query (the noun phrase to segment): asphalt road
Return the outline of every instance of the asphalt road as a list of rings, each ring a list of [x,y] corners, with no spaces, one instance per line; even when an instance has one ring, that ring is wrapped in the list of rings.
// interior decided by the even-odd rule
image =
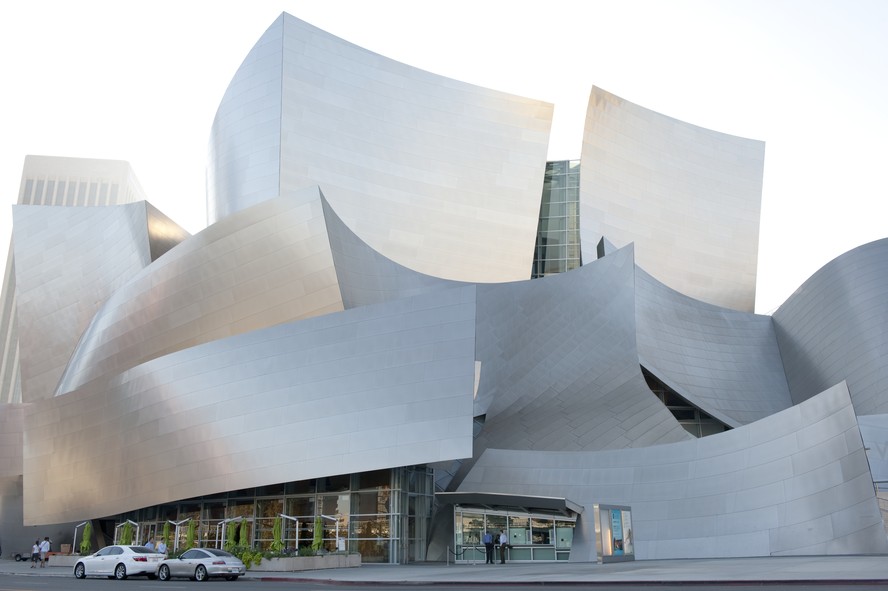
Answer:
[[[394,589],[398,591],[490,591],[491,584],[472,586],[444,583],[424,584],[366,583],[351,582],[344,584],[321,582],[264,581],[247,578],[232,582],[214,580],[202,583],[182,579],[168,582],[151,581],[141,578],[133,578],[123,581],[94,578],[79,581],[71,577],[38,577],[22,575],[5,575],[0,578],[0,591],[180,591],[194,589],[201,591],[266,591],[283,588],[299,591],[344,591]],[[550,587],[599,590],[612,589],[616,591],[702,591],[742,591],[747,589],[790,590],[810,589],[814,591],[862,591],[871,589],[885,591],[885,586],[865,582],[821,583],[808,581],[795,583],[776,582],[764,584],[760,582],[721,584],[673,584],[653,582],[647,584],[604,582],[599,584],[583,583],[549,583],[537,582],[496,584],[495,589],[505,591],[513,589],[525,591],[529,588]]]

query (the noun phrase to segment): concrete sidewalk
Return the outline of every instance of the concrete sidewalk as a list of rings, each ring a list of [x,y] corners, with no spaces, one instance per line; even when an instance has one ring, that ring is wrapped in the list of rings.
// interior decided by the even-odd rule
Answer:
[[[365,565],[356,568],[295,572],[248,572],[246,578],[269,581],[300,581],[352,583],[373,583],[382,585],[413,584],[469,584],[526,583],[558,585],[608,583],[696,583],[705,582],[722,583],[789,582],[819,584],[847,582],[866,583],[888,587],[888,556],[811,556],[807,557],[771,557],[668,560],[648,560],[614,564],[526,563],[459,565],[448,565],[441,563],[424,563],[409,565]],[[0,574],[73,577],[71,566],[53,566],[31,569],[30,563],[1,560]]]

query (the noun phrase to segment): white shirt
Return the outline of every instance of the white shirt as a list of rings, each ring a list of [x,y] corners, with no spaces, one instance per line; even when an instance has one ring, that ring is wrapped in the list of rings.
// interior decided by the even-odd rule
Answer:
[[[505,533],[501,533],[499,537],[499,541],[500,545],[506,545],[508,541],[508,537]]]
[[[48,540],[44,540],[40,543],[39,550],[42,554],[43,553],[49,552],[50,548],[50,543]]]

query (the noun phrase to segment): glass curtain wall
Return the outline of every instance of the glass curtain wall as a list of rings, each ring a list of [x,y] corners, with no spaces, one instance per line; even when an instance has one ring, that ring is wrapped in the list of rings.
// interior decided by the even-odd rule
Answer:
[[[505,531],[511,547],[507,552],[506,560],[518,562],[545,561],[565,561],[569,559],[576,519],[568,517],[464,507],[454,507],[455,554],[457,562],[485,562],[485,547],[481,542],[484,531],[489,531],[496,536]]]
[[[579,160],[546,162],[544,182],[531,278],[538,278],[571,270],[581,266],[581,253],[579,223],[579,181],[580,171]]]
[[[314,539],[316,523],[321,532],[322,548],[329,552],[339,551],[360,552],[364,563],[401,563],[425,560],[426,542],[432,516],[435,476],[430,468],[422,466],[389,469],[260,487],[146,508],[119,516],[116,523],[130,519],[140,524],[140,544],[150,539],[160,540],[167,530],[170,552],[185,548],[189,519],[195,521],[195,544],[220,548],[224,545],[241,545],[260,550],[271,550],[275,519],[282,515],[282,542],[287,552],[296,553],[300,547],[310,547]]]

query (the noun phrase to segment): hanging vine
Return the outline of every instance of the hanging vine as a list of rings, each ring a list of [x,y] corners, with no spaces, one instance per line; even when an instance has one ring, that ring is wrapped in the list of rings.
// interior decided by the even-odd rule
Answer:
[[[82,538],[79,546],[81,555],[87,555],[91,554],[91,546],[92,528],[91,521],[87,521],[83,531]]]

